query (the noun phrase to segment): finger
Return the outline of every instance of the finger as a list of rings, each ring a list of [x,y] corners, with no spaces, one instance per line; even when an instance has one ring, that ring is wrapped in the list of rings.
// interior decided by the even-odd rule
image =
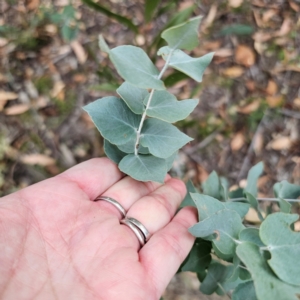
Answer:
[[[126,211],[138,200],[144,196],[154,191],[162,185],[161,183],[153,182],[143,182],[137,181],[132,178],[127,176],[112,186],[101,195],[106,196],[111,198],[119,202],[123,206]],[[171,177],[167,174],[165,181],[166,181]],[[104,204],[100,200],[99,205]]]
[[[152,282],[153,286],[155,286],[158,294],[157,299],[159,298],[174,275],[188,254],[191,249],[195,239],[188,231],[188,228],[195,224],[197,221],[197,212],[195,208],[191,207],[187,207],[182,209],[166,227],[155,233],[146,245],[139,251],[140,261],[147,271],[149,277],[147,282]]]
[[[94,200],[97,196],[101,194],[111,186],[121,179],[124,175],[119,170],[116,164],[106,158],[94,158],[79,164],[71,168],[57,176],[57,177],[66,179],[73,182],[85,192],[88,196],[90,200]]]
[[[158,188],[154,191],[148,195],[143,197],[132,205],[128,211],[126,217],[130,217],[134,218],[143,224],[146,228],[151,234],[159,230],[170,222],[185,195],[186,191],[185,185],[181,180],[170,178],[166,183]]]

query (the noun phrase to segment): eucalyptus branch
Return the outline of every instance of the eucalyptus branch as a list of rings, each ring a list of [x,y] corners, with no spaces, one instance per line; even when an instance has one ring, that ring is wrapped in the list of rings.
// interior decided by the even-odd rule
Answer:
[[[151,90],[148,101],[147,102],[146,107],[142,115],[141,119],[136,135],[136,140],[134,148],[134,154],[137,155],[138,155],[139,140],[140,140],[141,132],[145,119],[147,115],[147,110],[149,107],[154,94],[155,89],[151,89]],[[158,74],[158,79],[161,79],[168,66],[172,55],[174,50],[171,50],[169,54],[163,67],[159,75]]]

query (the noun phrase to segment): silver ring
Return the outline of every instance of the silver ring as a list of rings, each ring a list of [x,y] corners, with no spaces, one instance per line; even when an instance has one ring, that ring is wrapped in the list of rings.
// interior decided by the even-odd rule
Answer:
[[[150,233],[143,224],[136,219],[131,217],[127,217],[126,219],[134,225],[141,231],[144,236],[145,242],[146,242],[150,239],[151,235]]]
[[[102,200],[110,203],[116,207],[122,215],[123,219],[126,215],[126,211],[122,205],[120,203],[113,199],[109,197],[103,196],[99,196],[93,201],[98,201]]]
[[[119,222],[129,227],[134,233],[138,239],[139,242],[141,247],[145,245],[145,240],[143,235],[141,231],[127,219],[125,219],[127,218],[123,219]]]

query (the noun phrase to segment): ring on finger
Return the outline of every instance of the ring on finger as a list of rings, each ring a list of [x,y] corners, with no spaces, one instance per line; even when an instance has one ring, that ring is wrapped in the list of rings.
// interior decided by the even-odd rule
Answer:
[[[118,209],[124,219],[125,215],[126,217],[126,211],[122,205],[117,201],[109,197],[103,196],[99,196],[93,201],[102,201],[100,200],[108,202],[113,205]]]
[[[127,217],[126,219],[138,228],[142,233],[144,237],[145,242],[146,242],[150,239],[151,235],[150,233],[142,223],[136,219],[131,217]]]
[[[125,219],[127,218],[123,219],[119,222],[127,226],[131,229],[138,239],[139,242],[141,247],[145,245],[145,240],[144,236],[140,230],[132,223],[127,219]]]

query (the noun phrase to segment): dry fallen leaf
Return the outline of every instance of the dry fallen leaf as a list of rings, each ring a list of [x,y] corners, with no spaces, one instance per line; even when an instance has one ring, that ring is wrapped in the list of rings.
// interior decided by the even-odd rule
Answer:
[[[207,16],[203,22],[202,29],[204,31],[209,27],[211,26],[217,14],[217,8],[218,8],[216,4],[212,4],[209,11]]]
[[[296,98],[293,100],[294,105],[298,108],[300,108],[300,97]]]
[[[7,115],[17,115],[21,114],[25,112],[29,109],[29,105],[27,104],[17,104],[12,106],[11,106],[5,109],[4,112]]]
[[[229,57],[233,55],[233,53],[232,49],[226,48],[222,48],[220,49],[215,51],[214,56],[215,57]]]
[[[33,10],[37,8],[38,8],[38,7],[40,4],[40,0],[27,0],[26,3],[27,9],[29,10]]]
[[[273,108],[278,107],[283,103],[284,99],[282,95],[279,95],[275,96],[267,96],[266,99],[267,102],[269,107]]]
[[[0,91],[0,101],[14,100],[18,98],[18,94],[12,92]]]
[[[32,165],[38,164],[39,165],[43,166],[47,166],[55,164],[56,160],[46,155],[35,153],[34,154],[22,155],[20,159],[21,162],[25,164]]]
[[[244,145],[245,143],[244,134],[242,132],[238,132],[238,134],[237,132],[231,141],[231,147],[232,151],[237,151],[241,149]]]
[[[85,63],[87,59],[87,55],[84,49],[80,43],[76,40],[74,41],[72,41],[70,45],[74,52],[80,64],[84,64]]]
[[[244,69],[241,67],[237,66],[233,66],[233,67],[228,68],[222,71],[222,74],[226,76],[231,78],[235,78],[239,77],[244,73]]]
[[[0,37],[0,48],[6,46],[8,44],[8,40],[5,38]]]
[[[253,65],[255,62],[255,54],[253,50],[249,47],[244,45],[238,45],[235,52],[235,59],[237,63],[246,66],[244,67],[249,67]]]
[[[244,114],[249,114],[257,110],[260,106],[260,100],[256,100],[247,105],[243,107],[238,108],[238,110],[237,111]]]
[[[293,0],[288,0],[290,6],[294,11],[299,12],[300,12],[300,6],[296,4]]]
[[[300,221],[298,221],[294,223],[294,230],[296,231],[300,231]]]
[[[270,149],[270,148],[274,150],[280,151],[281,150],[286,150],[290,148],[292,144],[292,142],[290,138],[285,136],[280,136],[268,143],[267,148]]]
[[[243,1],[244,0],[228,0],[229,6],[233,7],[234,8],[240,7],[242,5]]]
[[[257,132],[259,133],[255,134],[253,142],[253,149],[256,155],[260,155],[263,148],[264,142],[264,137],[262,133],[261,132]]]
[[[64,90],[65,86],[64,82],[60,80],[59,80],[55,82],[53,88],[51,92],[51,97],[56,98],[54,97],[58,97],[59,94]]]
[[[265,91],[268,95],[272,96],[276,94],[278,90],[278,86],[277,85],[273,80],[269,80],[268,83],[267,87],[266,87]]]

